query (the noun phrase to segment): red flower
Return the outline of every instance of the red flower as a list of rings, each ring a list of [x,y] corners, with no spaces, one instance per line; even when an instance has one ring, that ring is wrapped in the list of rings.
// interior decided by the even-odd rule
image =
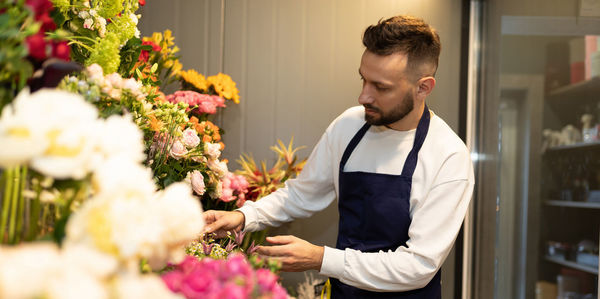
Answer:
[[[151,41],[144,41],[143,40],[142,45],[150,45],[152,46],[152,50],[156,52],[160,51],[161,49],[161,47],[155,43]]]
[[[63,42],[53,42],[52,49],[52,56],[63,60],[68,61],[70,60],[70,49],[66,41],[61,41]]]
[[[36,20],[42,23],[40,31],[44,32],[53,31],[56,29],[56,25],[53,20],[49,15],[48,11],[44,11]]]
[[[138,0],[140,6],[144,6],[146,4],[146,0]]]
[[[36,34],[26,38],[26,42],[29,53],[30,56],[38,60],[43,60],[47,58],[47,44],[44,39],[44,35],[41,31]]]
[[[33,11],[34,12],[36,21],[38,21],[40,16],[41,15],[50,11],[54,8],[52,4],[49,0],[26,0],[26,5],[30,7]]]

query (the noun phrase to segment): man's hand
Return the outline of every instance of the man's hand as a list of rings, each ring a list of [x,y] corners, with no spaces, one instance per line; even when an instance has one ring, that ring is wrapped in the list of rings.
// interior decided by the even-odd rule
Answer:
[[[282,267],[282,271],[293,272],[299,272],[313,269],[320,271],[324,252],[324,247],[314,245],[306,241],[293,236],[275,236],[273,237],[267,237],[267,241],[272,244],[276,244],[273,246],[259,246],[258,253],[267,257],[281,262]]]
[[[244,226],[245,222],[245,217],[243,213],[239,211],[228,211],[212,210],[208,210],[203,213],[203,217],[206,223],[206,225],[204,229],[204,233],[215,233],[217,238],[222,238],[226,237],[228,231],[232,231],[237,232],[242,230]]]

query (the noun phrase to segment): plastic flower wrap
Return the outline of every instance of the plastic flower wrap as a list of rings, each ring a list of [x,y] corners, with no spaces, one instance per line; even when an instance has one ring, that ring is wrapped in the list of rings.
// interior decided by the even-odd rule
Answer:
[[[262,269],[254,270],[244,256],[240,254],[232,254],[227,259],[221,260],[206,258],[199,260],[193,257],[188,257],[172,271],[161,276],[169,288],[174,292],[182,294],[187,298],[288,298],[286,291],[277,283],[278,277],[273,273],[266,269]]]

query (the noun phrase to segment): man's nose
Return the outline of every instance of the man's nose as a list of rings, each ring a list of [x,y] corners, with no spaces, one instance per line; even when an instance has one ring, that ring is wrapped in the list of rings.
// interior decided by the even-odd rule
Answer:
[[[374,102],[374,98],[370,92],[369,91],[367,86],[364,86],[358,98],[358,100],[359,104],[363,105],[367,104],[371,104]]]

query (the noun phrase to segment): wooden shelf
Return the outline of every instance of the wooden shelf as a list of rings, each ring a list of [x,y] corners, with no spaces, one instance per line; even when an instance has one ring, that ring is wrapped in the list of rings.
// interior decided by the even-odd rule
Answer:
[[[598,147],[600,146],[600,141],[596,141],[592,142],[588,142],[584,143],[582,142],[569,145],[565,145],[550,147],[546,149],[547,152],[552,151],[557,151],[575,149],[582,149]]]
[[[564,266],[572,268],[589,273],[593,274],[598,275],[598,268],[595,268],[590,266],[579,264],[575,262],[565,260],[561,258],[555,257],[550,256],[546,255],[545,260]]]
[[[588,80],[565,86],[556,89],[551,91],[547,95],[548,97],[553,99],[562,98],[572,97],[577,96],[584,95],[588,93],[597,92],[600,90],[600,77],[596,76]]]
[[[600,203],[594,202],[583,202],[571,201],[553,200],[549,200],[545,202],[545,204],[551,206],[568,207],[577,208],[598,209],[600,209]]]

